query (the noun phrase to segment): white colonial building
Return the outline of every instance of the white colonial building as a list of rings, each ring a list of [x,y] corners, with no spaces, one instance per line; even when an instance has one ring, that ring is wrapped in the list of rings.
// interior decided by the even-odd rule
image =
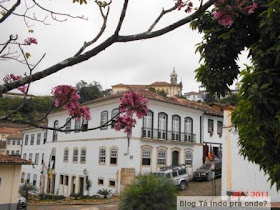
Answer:
[[[186,164],[190,175],[203,164],[203,142],[221,143],[222,114],[207,105],[176,98],[168,98],[146,91],[140,91],[148,99],[150,112],[142,119],[137,119],[137,124],[134,128],[129,143],[124,131],[116,131],[110,126],[93,130],[89,129],[102,125],[118,113],[119,104],[122,93],[100,98],[85,104],[90,108],[92,120],[72,120],[66,125],[65,130],[73,129],[77,131],[67,132],[47,131],[45,144],[40,140],[40,144],[36,144],[38,137],[42,139],[45,131],[38,129],[24,130],[23,158],[33,159],[34,167],[25,165],[22,169],[22,180],[29,178],[29,183],[36,178],[35,184],[43,191],[49,193],[56,193],[68,196],[74,193],[87,194],[86,184],[89,179],[92,184],[89,193],[94,195],[100,189],[111,189],[116,195],[120,193],[125,185],[130,183],[134,176],[138,174],[158,171],[161,166]],[[48,127],[59,127],[65,124],[69,118],[66,111],[58,111],[48,116]],[[81,127],[85,131],[78,131]]]

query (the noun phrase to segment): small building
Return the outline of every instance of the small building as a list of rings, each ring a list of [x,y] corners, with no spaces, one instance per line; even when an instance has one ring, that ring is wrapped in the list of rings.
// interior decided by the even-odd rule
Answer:
[[[21,132],[16,132],[18,133],[9,134],[11,135],[7,136],[6,150],[6,154],[9,155],[21,156],[22,141],[23,135]]]
[[[0,154],[0,209],[3,210],[16,210],[17,208],[18,198],[19,194],[18,194],[20,183],[20,177],[21,165],[27,165],[31,164],[31,161],[20,159],[22,158],[10,156]]]

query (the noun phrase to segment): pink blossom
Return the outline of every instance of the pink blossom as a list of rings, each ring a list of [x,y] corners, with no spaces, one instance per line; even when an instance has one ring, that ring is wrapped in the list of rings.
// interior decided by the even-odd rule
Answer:
[[[228,13],[225,11],[216,10],[214,13],[214,18],[218,20],[219,24],[225,26],[230,26],[234,23],[234,19],[235,17],[232,13]]]
[[[259,6],[255,3],[253,3],[253,4],[246,7],[244,9],[245,14],[250,14],[254,13],[255,9]]]
[[[119,130],[124,129],[124,132],[128,135],[126,136],[130,137],[132,132],[132,128],[135,127],[136,122],[137,121],[133,118],[134,114],[140,119],[148,113],[149,109],[147,108],[148,104],[148,100],[140,94],[137,92],[129,92],[125,94],[124,94],[122,98],[120,100],[120,106],[119,108],[120,112],[120,116],[117,117],[114,126],[115,126],[115,130]]]
[[[38,44],[38,43],[36,39],[32,37],[28,37],[28,38],[24,40],[24,44],[29,45],[34,44]]]
[[[62,105],[63,109],[67,110],[68,115],[78,119],[82,117],[88,120],[92,119],[91,118],[90,112],[88,107],[86,106],[81,107],[80,102],[79,104],[80,95],[76,93],[78,92],[71,86],[65,85],[61,85],[52,89],[52,93],[55,97],[55,106],[57,107]]]
[[[4,82],[7,83],[11,83],[18,80],[22,79],[24,77],[17,75],[19,76],[12,74],[8,75],[6,75],[3,79]],[[27,88],[28,86],[26,85],[24,85],[17,88],[17,89],[23,93],[26,93],[27,92]]]

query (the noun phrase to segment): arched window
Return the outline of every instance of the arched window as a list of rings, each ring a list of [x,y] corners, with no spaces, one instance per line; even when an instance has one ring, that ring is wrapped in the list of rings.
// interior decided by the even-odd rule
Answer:
[[[80,122],[81,120],[77,118],[75,120],[75,128],[74,126],[75,132],[80,132]]]
[[[101,114],[101,119],[100,124],[101,128],[100,129],[102,130],[107,129],[107,125],[103,126],[104,124],[108,122],[108,111],[103,111]]]
[[[105,148],[100,148],[99,153],[99,163],[101,164],[105,164],[106,162],[106,152]]]
[[[166,151],[164,150],[159,150],[158,153],[158,165],[166,165]]]
[[[69,149],[67,148],[65,148],[64,151],[63,161],[66,162],[68,162],[69,156]]]
[[[78,161],[78,148],[74,148],[73,151],[73,163],[77,163]]]
[[[56,142],[57,140],[58,135],[58,131],[56,130],[54,130],[53,133],[53,142]],[[58,128],[58,124],[59,124],[58,120],[55,120],[54,122],[54,126],[53,127],[57,129]]]
[[[186,166],[190,166],[191,168],[192,164],[192,152],[191,151],[187,151],[185,155],[185,164]]]
[[[86,150],[87,149],[83,148],[81,149],[80,162],[81,163],[85,163],[86,161]]]
[[[142,137],[154,138],[153,137],[153,112],[151,111],[149,111],[146,116],[143,117],[143,130]]]
[[[178,141],[180,140],[180,136],[181,118],[177,115],[173,115],[172,118],[172,140],[176,140]]]
[[[81,126],[82,131],[86,131],[88,128],[88,120],[86,118],[82,118],[82,128]]]
[[[146,149],[146,148],[142,150],[142,165],[151,165],[151,153],[150,149]]]
[[[67,118],[66,121],[65,130],[67,131],[64,133],[70,133],[71,127],[71,118]]]
[[[117,157],[118,153],[117,152],[117,148],[111,148],[110,153],[110,164],[117,164]]]
[[[111,124],[111,128],[114,128],[115,123],[116,119],[117,118],[113,118],[119,114],[119,109],[117,108],[115,109],[113,109],[111,114],[111,118],[113,119]]]
[[[193,122],[192,118],[188,117],[186,117],[185,120],[185,127],[184,125],[185,129],[184,127],[185,131],[184,138],[185,141],[189,141],[192,142],[193,140]]]
[[[159,113],[158,118],[158,138],[161,139],[167,139],[167,114],[163,113]]]

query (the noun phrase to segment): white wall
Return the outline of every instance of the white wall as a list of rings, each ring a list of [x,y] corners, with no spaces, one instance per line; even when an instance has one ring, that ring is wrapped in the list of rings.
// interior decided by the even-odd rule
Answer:
[[[280,192],[277,192],[275,185],[270,189],[270,182],[267,182],[268,176],[264,174],[264,171],[259,169],[259,166],[250,162],[239,154],[239,150],[238,141],[239,137],[233,128],[227,128],[223,130],[225,134],[223,139],[224,141],[223,166],[222,177],[222,195],[226,196],[226,191],[247,191],[249,196],[257,192],[264,193],[268,192],[271,197],[272,202],[280,202]],[[224,113],[226,126],[231,126],[231,119],[230,110],[226,110]]]

